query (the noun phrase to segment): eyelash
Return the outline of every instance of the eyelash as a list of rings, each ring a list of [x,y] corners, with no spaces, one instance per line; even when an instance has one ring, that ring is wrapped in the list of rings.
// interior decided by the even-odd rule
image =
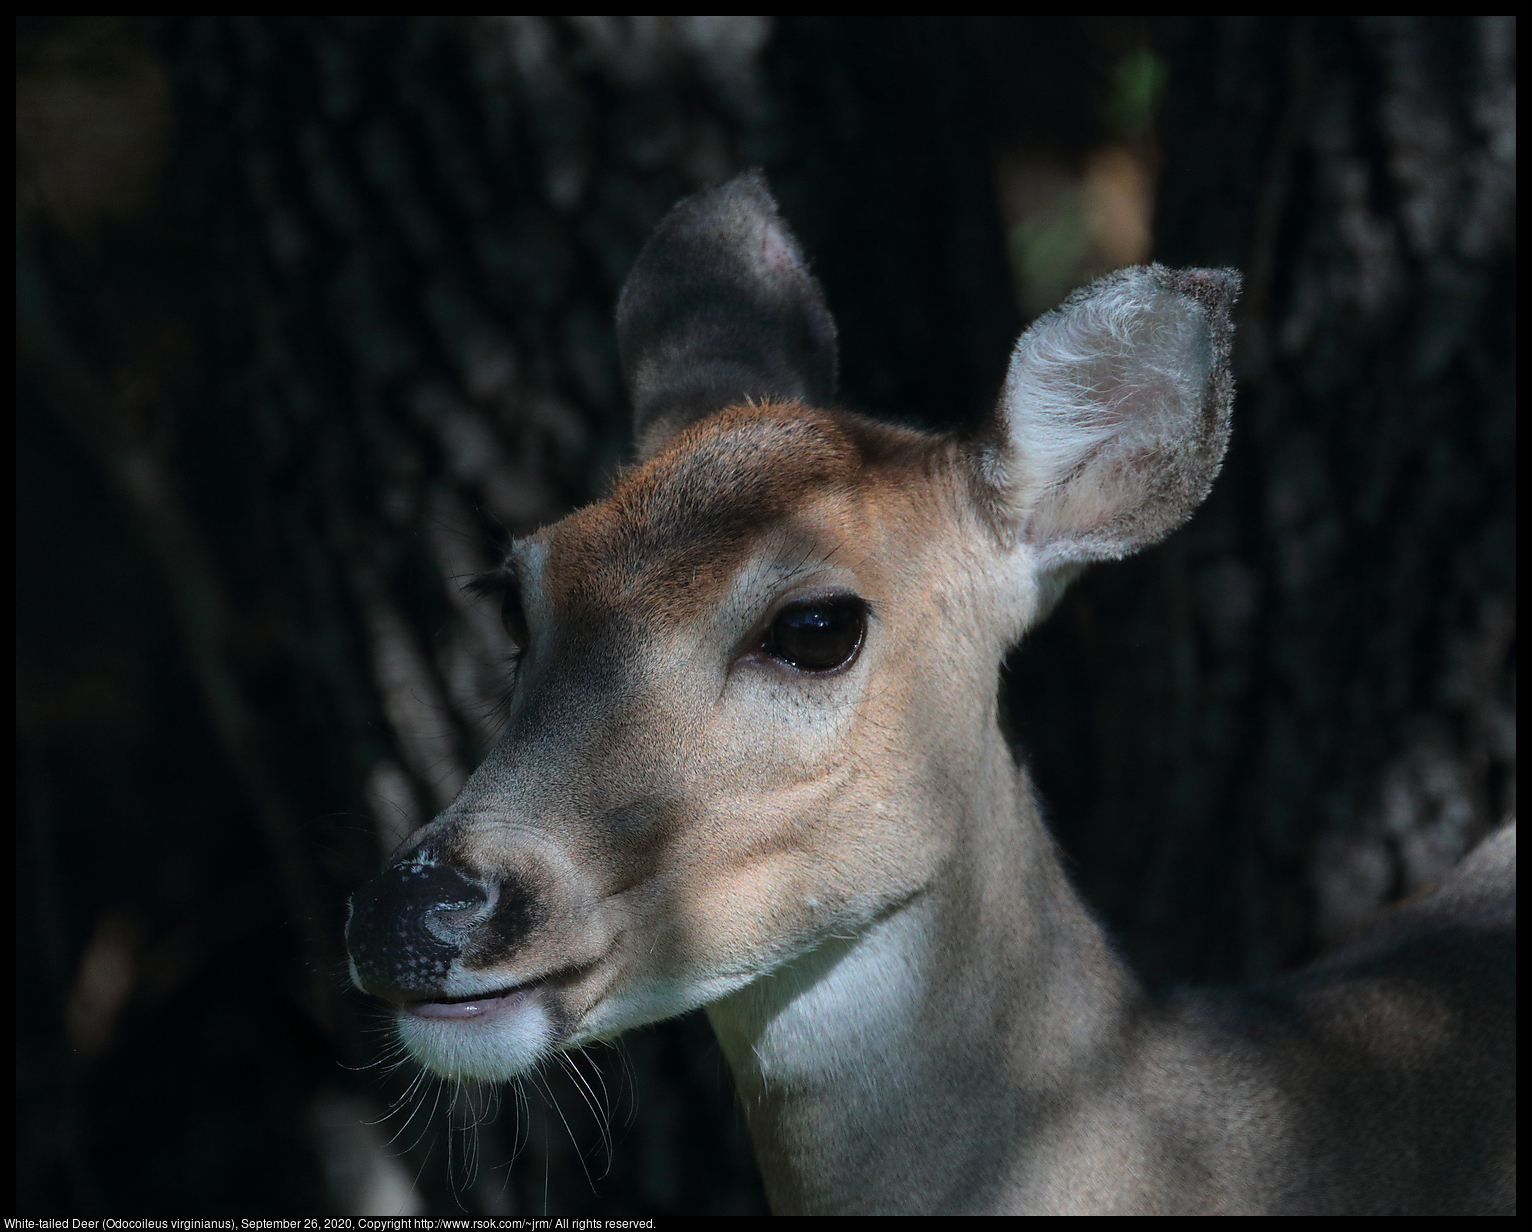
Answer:
[[[468,589],[477,596],[484,598],[499,598],[501,622],[510,643],[508,662],[514,666],[523,658],[526,648],[524,643],[527,638],[525,614],[519,599],[520,588],[514,574],[507,571],[498,571],[475,579],[468,584]],[[521,633],[520,638],[512,630],[509,614],[512,610],[516,612]]]

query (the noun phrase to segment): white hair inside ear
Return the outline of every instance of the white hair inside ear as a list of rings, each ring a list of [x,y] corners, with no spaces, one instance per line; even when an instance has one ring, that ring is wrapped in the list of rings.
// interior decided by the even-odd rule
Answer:
[[[998,519],[1015,541],[1029,545],[1039,566],[1065,580],[1087,561],[1124,556],[1161,538],[1185,520],[1208,492],[1227,445],[1232,382],[1228,364],[1232,330],[1230,310],[1239,286],[1238,274],[1225,270],[1171,270],[1155,265],[1126,269],[1099,279],[1035,322],[1017,342],[989,438],[980,452],[980,476]]]

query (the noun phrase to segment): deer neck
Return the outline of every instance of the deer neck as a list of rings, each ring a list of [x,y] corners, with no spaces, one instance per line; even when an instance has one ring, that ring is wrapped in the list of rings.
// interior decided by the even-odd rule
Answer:
[[[1043,1159],[1056,1154],[1061,1125],[1078,1122],[1081,1106],[1101,1084],[1102,1057],[1122,1057],[1144,997],[1070,887],[1036,809],[1025,772],[1014,768],[997,730],[982,797],[958,805],[956,851],[936,882],[853,938],[833,940],[763,980],[709,1007],[709,1015],[733,1071],[774,1212],[978,1211],[1027,1200],[1016,1188],[1037,1188],[1040,1201],[1053,1184],[1048,1176],[1027,1177],[1028,1139],[1036,1140]]]

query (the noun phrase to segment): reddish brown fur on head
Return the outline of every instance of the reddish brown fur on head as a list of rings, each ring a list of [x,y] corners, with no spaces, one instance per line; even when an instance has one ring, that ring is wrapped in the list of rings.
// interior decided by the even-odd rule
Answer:
[[[576,512],[553,530],[546,569],[549,601],[569,613],[619,602],[636,604],[644,614],[681,620],[712,601],[763,531],[816,496],[838,493],[848,498],[905,468],[918,467],[940,442],[839,412],[814,409],[797,402],[768,401],[735,405],[681,431],[644,464],[624,474],[609,499]]]

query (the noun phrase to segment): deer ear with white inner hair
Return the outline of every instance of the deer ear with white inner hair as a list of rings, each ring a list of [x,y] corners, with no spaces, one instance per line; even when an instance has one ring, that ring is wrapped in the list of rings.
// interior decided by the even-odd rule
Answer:
[[[996,412],[976,454],[981,492],[1003,532],[1032,551],[1039,572],[1067,577],[1089,561],[1124,557],[1161,539],[1186,520],[1209,491],[1227,447],[1233,388],[1230,358],[1233,330],[1230,310],[1241,286],[1238,272],[1226,269],[1173,270],[1152,264],[1116,271],[1079,290],[1023,333],[1016,345]]]

